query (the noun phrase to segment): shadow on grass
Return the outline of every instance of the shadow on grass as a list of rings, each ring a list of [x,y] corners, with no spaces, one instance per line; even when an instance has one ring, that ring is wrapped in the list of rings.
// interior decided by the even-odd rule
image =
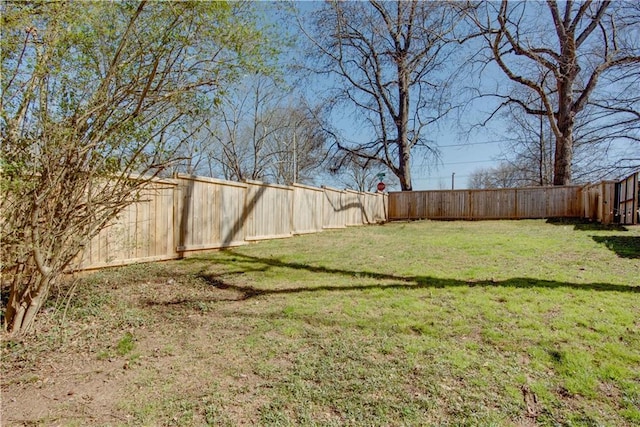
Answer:
[[[640,236],[592,236],[593,240],[598,243],[603,244],[610,250],[616,253],[620,258],[640,259]]]
[[[385,281],[391,283],[383,283],[311,286],[302,286],[271,289],[259,288],[249,285],[234,284],[224,281],[222,277],[242,273],[237,272],[217,274],[200,273],[198,277],[216,289],[233,291],[237,296],[207,299],[208,302],[242,301],[261,296],[318,292],[339,292],[394,289],[404,290],[432,288],[465,287],[505,287],[509,288],[546,289],[567,288],[573,290],[640,293],[640,286],[628,286],[604,283],[594,283],[582,284],[527,278],[513,278],[501,281],[469,281],[422,276],[404,276],[363,271],[355,271],[315,266],[300,263],[284,262],[278,259],[254,257],[235,252],[227,251],[232,256],[228,259],[216,260],[217,263],[240,268],[244,271],[257,271],[264,272],[272,268],[278,268],[309,271],[314,273],[325,274],[354,278],[367,278],[379,281]],[[175,301],[159,303],[147,300],[147,305],[175,305],[202,302],[202,299],[183,299]]]
[[[595,222],[587,222],[589,223],[575,224],[574,226],[574,230],[581,231],[624,231],[622,232],[630,231],[626,227],[619,224],[602,224]]]
[[[603,224],[578,218],[548,218],[546,223],[559,226],[573,226],[574,230],[579,231],[628,231],[627,228],[619,224]]]

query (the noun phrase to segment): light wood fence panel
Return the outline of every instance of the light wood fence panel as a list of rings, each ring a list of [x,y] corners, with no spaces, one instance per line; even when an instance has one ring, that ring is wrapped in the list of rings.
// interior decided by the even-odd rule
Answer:
[[[345,190],[343,193],[343,198],[344,202],[343,207],[346,212],[346,226],[357,226],[363,224],[363,203],[362,196],[358,192],[351,190]]]
[[[245,226],[245,218],[246,214],[245,205],[246,196],[248,185],[241,183],[224,181],[225,184],[220,186],[220,227],[222,239],[222,247],[236,246],[245,244],[246,231]]]
[[[268,184],[252,181],[247,181],[248,186],[246,195],[245,208],[245,219],[244,223],[246,240],[252,240],[269,239],[290,237],[293,233],[292,226],[292,216],[293,188],[287,186]]]
[[[363,217],[363,223],[368,224],[373,224],[385,222],[387,217],[387,195],[382,193],[361,193],[364,202]]]
[[[290,187],[253,182],[241,183],[181,174],[174,180],[156,180],[142,194],[139,200],[125,208],[114,222],[99,233],[90,243],[82,256],[81,269],[86,269],[140,262],[177,258],[192,252],[240,245],[252,240],[288,237],[296,233],[320,232],[325,228],[342,228],[346,226],[385,221],[388,208],[387,195],[295,185]]]
[[[376,217],[375,215],[376,222],[388,222],[389,203],[389,199],[388,194],[384,194],[380,194],[376,203],[377,208],[376,209]]]
[[[377,194],[371,193],[361,193],[362,197],[363,204],[362,215],[363,224],[372,224],[376,223],[375,218],[376,214],[376,210]]]
[[[469,220],[542,218],[557,217],[579,217],[581,213],[581,207],[580,186],[568,186],[564,187],[550,187],[507,189],[475,190],[442,190],[389,193],[389,220],[416,219],[430,219],[447,220],[464,219]]]
[[[293,184],[293,210],[294,214],[293,221],[293,232],[296,234],[315,233],[323,230],[323,211],[324,193],[322,189],[298,184]]]
[[[175,228],[179,233],[176,245],[178,252],[212,249],[241,245],[245,243],[243,226],[244,202],[247,184],[186,175],[179,175],[178,199],[176,205],[176,221]]]
[[[327,187],[323,187],[324,198],[323,203],[323,228],[345,228],[347,224],[347,214],[345,204],[345,192],[341,190],[338,190]]]
[[[114,221],[102,230],[97,236],[92,239],[80,256],[79,269],[90,269],[121,265],[136,262],[172,259],[177,257],[174,247],[173,220],[174,193],[178,182],[174,180],[154,180],[149,186],[141,192],[138,200],[125,208]]]

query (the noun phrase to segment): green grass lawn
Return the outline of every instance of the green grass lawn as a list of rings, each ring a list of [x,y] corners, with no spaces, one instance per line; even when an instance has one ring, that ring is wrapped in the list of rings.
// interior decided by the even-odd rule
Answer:
[[[130,364],[112,409],[124,425],[393,425],[574,425],[640,425],[640,228],[608,229],[577,223],[534,221],[426,222],[352,228],[259,243],[173,262],[133,266],[99,272],[85,278],[76,291],[78,297],[64,313],[59,302],[34,343],[14,344],[4,352],[9,364],[29,351],[82,353],[96,360],[123,358]],[[21,384],[18,376],[10,384]]]

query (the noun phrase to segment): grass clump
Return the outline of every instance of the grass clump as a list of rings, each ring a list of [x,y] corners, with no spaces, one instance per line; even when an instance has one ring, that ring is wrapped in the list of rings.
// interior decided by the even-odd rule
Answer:
[[[134,337],[132,333],[126,332],[124,336],[120,339],[116,345],[116,351],[119,356],[124,356],[132,352],[135,346]]]

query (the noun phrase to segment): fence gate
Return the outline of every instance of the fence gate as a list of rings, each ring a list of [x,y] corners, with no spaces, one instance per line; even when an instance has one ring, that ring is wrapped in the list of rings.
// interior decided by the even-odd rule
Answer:
[[[640,223],[640,218],[639,201],[640,195],[639,180],[640,172],[636,172],[631,175],[617,184],[616,194],[617,196],[617,215],[620,224],[631,225]]]

